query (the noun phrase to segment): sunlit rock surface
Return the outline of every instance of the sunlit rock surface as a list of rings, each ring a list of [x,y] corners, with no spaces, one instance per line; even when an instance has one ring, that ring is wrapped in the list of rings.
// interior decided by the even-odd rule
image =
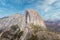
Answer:
[[[60,37],[59,37],[59,34],[58,35],[56,34],[56,36],[55,36],[55,33],[50,33],[49,31],[48,32],[46,26],[45,26],[44,22],[38,13],[35,11],[34,10],[26,10],[25,13],[23,15],[20,15],[20,14],[15,14],[11,16],[5,17],[4,18],[0,18],[0,40],[50,40],[51,39],[51,40],[54,40],[56,37],[58,40]],[[44,36],[43,36],[44,35]],[[54,35],[54,36],[53,35]],[[53,37],[52,36],[53,36]],[[58,38],[57,37],[58,37]],[[54,38],[54,39],[53,38]]]

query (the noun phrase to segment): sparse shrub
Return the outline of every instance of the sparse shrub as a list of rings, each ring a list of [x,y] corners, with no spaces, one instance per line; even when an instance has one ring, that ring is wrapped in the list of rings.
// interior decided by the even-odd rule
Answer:
[[[46,30],[42,30],[42,28],[38,25],[36,25],[30,24],[31,30],[32,30],[31,35],[27,38],[26,36],[27,40],[60,40],[60,37],[58,33],[57,35],[57,33]],[[12,25],[10,30],[8,30],[4,32],[3,33],[0,40],[5,40],[3,39],[8,40],[6,39],[11,40],[20,40],[21,36],[23,35],[23,31],[21,31],[18,25]]]
[[[12,40],[16,40],[14,39],[19,40],[23,33],[23,31],[20,31],[20,29],[18,25],[12,25],[10,30],[5,31],[2,35],[2,37],[1,35],[2,40],[5,38],[7,40],[7,39]],[[13,30],[13,31],[12,32],[12,30]]]
[[[30,38],[30,40],[35,40],[36,39],[36,40],[50,40],[51,39],[51,40],[60,40],[59,36],[58,36],[59,34],[56,33],[56,32],[48,31],[48,30],[43,30],[39,25],[33,25],[33,24],[30,24],[31,28],[33,29],[34,34],[32,35],[32,37]],[[38,32],[43,32],[42,33],[37,35]],[[36,36],[41,35],[39,36],[40,39],[38,39],[38,37]],[[35,38],[35,39],[34,39]],[[36,38],[37,38],[37,39]]]
[[[12,25],[11,28],[13,30],[15,30],[20,27],[17,25]]]
[[[33,35],[33,33],[30,38],[27,40],[38,40],[37,35]]]
[[[39,25],[30,24],[31,29],[33,29],[33,32],[36,33],[40,31],[44,31],[43,30]]]

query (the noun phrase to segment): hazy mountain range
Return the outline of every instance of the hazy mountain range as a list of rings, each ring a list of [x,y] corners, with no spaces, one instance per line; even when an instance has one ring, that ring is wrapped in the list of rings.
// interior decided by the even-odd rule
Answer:
[[[60,20],[56,19],[57,20],[53,20],[49,19],[51,20],[46,20],[45,23],[48,29],[56,32],[60,32]]]

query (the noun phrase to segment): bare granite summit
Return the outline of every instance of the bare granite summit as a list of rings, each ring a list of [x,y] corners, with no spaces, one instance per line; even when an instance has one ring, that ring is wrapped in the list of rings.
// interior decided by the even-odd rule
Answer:
[[[15,14],[11,16],[5,17],[0,19],[0,30],[4,32],[9,31],[11,34],[10,30],[11,32],[11,28],[12,26],[15,27],[12,25],[18,25],[18,26],[21,32],[22,31],[23,31],[23,35],[21,36],[20,40],[27,40],[27,38],[29,38],[31,33],[33,33],[33,28],[30,26],[35,25],[39,26],[36,28],[39,28],[40,31],[40,28],[44,30],[45,29],[47,29],[42,18],[41,17],[36,11],[32,10],[26,10],[24,14],[23,15],[17,14]],[[9,39],[12,40],[12,37]],[[16,40],[18,40],[17,38]],[[15,33],[16,33],[16,32],[15,31]],[[5,33],[5,35],[6,35],[6,34]],[[7,35],[8,35],[8,34],[7,33]],[[4,40],[5,40],[5,39],[4,38]],[[6,38],[6,40],[7,40],[7,39]]]
[[[29,24],[33,23],[32,24],[41,26],[42,28],[46,28],[46,27],[42,18],[38,13],[39,12],[37,12],[33,10],[26,10],[25,12],[27,24],[31,23]]]

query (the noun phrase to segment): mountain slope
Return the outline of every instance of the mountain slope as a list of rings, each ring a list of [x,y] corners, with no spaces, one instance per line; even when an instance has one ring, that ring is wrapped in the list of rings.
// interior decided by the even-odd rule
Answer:
[[[0,24],[0,33],[2,33],[2,34],[8,31],[8,33],[12,33],[9,31],[12,31],[11,27],[14,27],[12,28],[16,27],[12,25],[18,25],[18,29],[19,27],[20,31],[23,31],[23,35],[21,36],[21,40],[26,40],[28,38],[26,38],[29,34],[33,32],[30,28],[29,24],[30,26],[30,24],[37,25],[43,30],[46,30],[46,27],[42,19],[36,11],[32,10],[26,10],[24,14],[22,15],[18,14],[14,14],[14,15],[2,18],[1,17]],[[15,28],[15,29],[16,29],[17,28]],[[6,34],[5,33],[5,35],[6,35]]]
[[[26,10],[24,14],[23,15],[17,14],[15,14],[11,16],[5,17],[0,19],[0,40],[60,40],[60,34],[58,34],[54,32],[48,31],[46,27],[44,22],[37,12],[33,10]]]
[[[60,40],[60,34],[57,34],[57,33],[46,30],[43,30],[39,27],[41,26],[31,24],[29,25],[28,26],[25,30],[26,31],[21,31],[19,27],[17,26],[19,25],[15,25],[11,26],[11,30],[6,31],[1,33],[0,36],[0,40]],[[1,34],[2,34],[2,35],[1,36]]]

